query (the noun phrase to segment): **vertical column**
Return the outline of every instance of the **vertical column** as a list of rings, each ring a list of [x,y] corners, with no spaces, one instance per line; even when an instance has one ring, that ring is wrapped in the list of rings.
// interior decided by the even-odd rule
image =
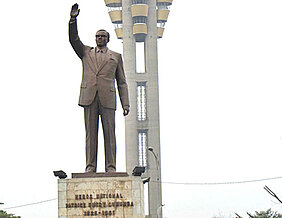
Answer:
[[[122,9],[123,31],[123,46],[124,68],[126,73],[128,86],[129,90],[130,108],[130,113],[125,119],[125,132],[126,154],[126,169],[129,174],[131,174],[135,166],[138,166],[138,162],[137,137],[137,124],[136,119],[137,115],[136,103],[137,96],[136,95],[136,83],[135,79],[136,69],[136,46],[135,39],[133,33],[133,26],[131,10],[131,0],[122,0]]]
[[[130,113],[126,118],[125,130],[126,134],[125,138],[126,142],[126,161],[127,171],[130,175],[135,167],[142,164],[147,165],[145,176],[151,177],[151,182],[149,184],[149,213],[151,218],[162,217],[161,203],[162,205],[161,182],[160,147],[159,106],[158,74],[157,39],[157,9],[156,0],[147,1],[148,6],[147,33],[144,37],[145,55],[145,73],[136,73],[136,38],[133,33],[133,23],[131,6],[132,0],[122,0],[122,7],[123,32],[124,62],[124,67],[126,72],[130,98]],[[138,84],[145,84],[146,95],[143,100],[142,96],[137,97]],[[142,112],[142,99],[146,104],[146,119],[138,119],[138,109]],[[145,140],[138,141],[138,136],[146,133],[146,146],[144,145]],[[149,147],[152,147],[157,159],[157,161],[152,153],[144,151],[144,149]],[[141,102],[140,108],[138,108],[138,98]],[[144,160],[140,161],[138,160],[144,156]],[[139,30],[140,29],[135,29],[135,35]],[[145,160],[149,162],[145,164]]]
[[[149,210],[150,218],[162,217],[162,211],[161,207],[162,201],[161,180],[160,151],[160,136],[159,113],[159,97],[158,74],[158,65],[157,42],[157,19],[156,0],[148,1],[149,10],[148,15],[148,20],[147,24],[148,28],[148,34],[145,41],[145,53],[146,71],[148,75],[147,90],[148,112],[148,137],[149,147],[152,147],[154,152],[156,155],[157,161],[155,160],[155,156],[150,152],[148,155],[148,165],[149,167],[148,172],[148,176],[150,176],[152,181],[155,181],[149,183]]]

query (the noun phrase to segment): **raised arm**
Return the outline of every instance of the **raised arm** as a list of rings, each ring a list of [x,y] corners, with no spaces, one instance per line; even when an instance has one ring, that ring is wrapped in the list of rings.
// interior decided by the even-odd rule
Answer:
[[[69,29],[69,40],[72,46],[76,53],[79,57],[81,60],[84,54],[84,46],[80,39],[78,35],[77,26],[77,22],[76,17],[79,15],[80,9],[78,9],[78,4],[74,4],[72,7],[70,14]]]

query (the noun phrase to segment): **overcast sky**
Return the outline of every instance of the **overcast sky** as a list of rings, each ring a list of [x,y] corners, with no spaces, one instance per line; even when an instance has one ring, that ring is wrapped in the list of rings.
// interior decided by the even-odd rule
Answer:
[[[158,41],[161,139],[164,218],[209,218],[220,214],[228,217],[235,212],[246,218],[246,211],[264,210],[271,208],[282,213],[282,206],[262,188],[266,185],[282,198],[282,179],[271,180],[259,182],[221,185],[194,185],[190,183],[214,183],[243,181],[277,177],[281,177],[282,131],[282,4],[281,0],[189,0],[174,0],[163,38]],[[53,199],[57,198],[57,181],[52,171],[62,169],[69,175],[74,172],[83,172],[85,167],[84,130],[83,109],[77,105],[82,72],[81,62],[72,49],[68,40],[68,27],[69,13],[74,0],[54,1],[17,0],[1,2],[1,32],[0,36],[1,62],[0,96],[1,102],[0,123],[1,127],[0,148],[0,202],[5,203],[0,209]],[[96,30],[103,28],[109,30],[112,36],[109,45],[110,49],[122,53],[122,43],[116,37],[103,0],[77,0],[81,10],[78,20],[80,39],[87,45],[95,45],[94,37]],[[57,200],[44,203],[6,210],[25,218],[50,218],[57,217]],[[119,103],[116,117],[117,129],[117,171],[125,171],[124,138],[124,117]],[[100,148],[98,171],[104,171],[102,147]]]

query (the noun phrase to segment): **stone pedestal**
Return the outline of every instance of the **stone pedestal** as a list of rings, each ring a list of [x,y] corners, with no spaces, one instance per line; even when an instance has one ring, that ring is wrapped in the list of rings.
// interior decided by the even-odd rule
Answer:
[[[71,179],[58,179],[58,217],[61,218],[95,217],[100,218],[104,217],[111,218],[144,218],[144,188],[143,183],[140,177],[129,176],[125,173],[115,173],[111,174],[101,173],[79,173],[73,174]]]

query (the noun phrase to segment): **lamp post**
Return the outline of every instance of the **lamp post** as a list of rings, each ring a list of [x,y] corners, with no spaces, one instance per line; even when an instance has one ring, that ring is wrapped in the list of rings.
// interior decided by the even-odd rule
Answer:
[[[154,151],[152,147],[149,147],[148,149],[151,153],[152,151],[152,153],[154,156],[156,162],[157,172],[159,169],[159,161],[157,156]]]
[[[159,206],[157,210],[157,217],[160,218],[161,218],[160,212],[162,207],[166,205],[164,204],[163,204]]]
[[[159,169],[160,167],[159,159],[158,157],[154,151],[153,147],[148,147],[148,151],[149,149],[150,153],[151,151],[154,157],[156,162],[157,176],[157,180],[159,183],[160,179],[159,177],[160,175]],[[165,206],[162,204],[160,204],[159,208],[158,206],[156,213],[157,211],[157,218],[162,218],[162,206]]]

